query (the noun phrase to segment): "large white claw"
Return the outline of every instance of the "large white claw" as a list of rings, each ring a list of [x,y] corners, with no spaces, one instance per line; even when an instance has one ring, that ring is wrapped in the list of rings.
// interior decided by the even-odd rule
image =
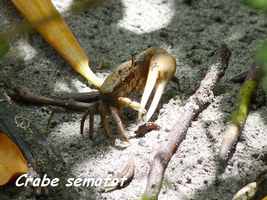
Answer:
[[[149,98],[150,97],[153,90],[155,87],[155,94],[152,101],[147,113],[143,118],[145,121],[149,121],[156,109],[163,93],[166,86],[169,80],[174,76],[176,69],[176,62],[174,58],[174,57],[167,53],[159,53],[154,55],[151,59],[149,66],[149,70],[146,83],[141,101],[141,108],[145,108]],[[143,113],[139,112],[139,119],[142,118],[142,114]]]
[[[141,100],[141,108],[144,109],[154,88],[156,84],[158,76],[158,70],[155,66],[155,68],[150,69],[148,74],[146,83]],[[140,120],[143,116],[143,114],[140,110],[138,116]]]

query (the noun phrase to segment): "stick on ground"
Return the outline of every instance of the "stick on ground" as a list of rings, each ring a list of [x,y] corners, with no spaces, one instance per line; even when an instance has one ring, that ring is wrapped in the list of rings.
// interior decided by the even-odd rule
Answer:
[[[163,145],[156,153],[151,164],[147,180],[146,190],[142,196],[142,200],[157,200],[160,192],[165,171],[167,167],[169,162],[183,140],[190,125],[192,120],[213,101],[214,96],[213,94],[213,90],[216,84],[223,75],[228,65],[228,62],[231,54],[229,49],[224,45],[217,52],[215,56],[215,62],[211,66],[205,77],[201,82],[199,89],[190,97],[188,101],[180,110],[177,117],[178,120],[176,121],[174,126],[171,130],[168,136],[169,140],[168,140],[167,144]]]
[[[99,91],[95,90],[95,91],[86,92],[78,93],[60,93],[55,96],[52,96],[52,98],[55,98],[63,100],[67,100],[71,99],[75,101],[83,102],[88,103],[95,102],[102,99],[101,94]]]
[[[240,136],[242,131],[242,129],[246,121],[249,112],[249,108],[251,103],[251,99],[257,87],[258,83],[257,67],[254,65],[252,65],[249,70],[245,81],[241,87],[240,90],[236,105],[236,107],[231,116],[231,118],[229,122],[223,135],[223,140],[221,145],[219,154],[219,158],[222,163],[222,164],[226,164]]]
[[[47,105],[58,106],[66,108],[71,110],[80,111],[84,111],[89,109],[90,107],[92,111],[96,109],[95,103],[88,103],[72,100],[74,99],[64,99],[49,97],[34,95],[36,94],[31,93],[29,89],[25,88],[15,88],[15,93],[10,95],[12,99],[19,101],[23,101],[27,103],[42,105]],[[88,92],[88,99],[90,99],[90,96]],[[93,97],[95,96],[95,93],[92,93]]]

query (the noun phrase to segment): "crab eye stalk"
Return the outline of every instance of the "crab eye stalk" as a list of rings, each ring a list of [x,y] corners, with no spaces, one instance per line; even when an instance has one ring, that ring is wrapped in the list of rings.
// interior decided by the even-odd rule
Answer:
[[[155,54],[151,59],[149,66],[149,70],[146,83],[143,94],[141,100],[141,108],[145,108],[148,101],[152,94],[153,90],[155,90],[153,99],[151,104],[145,116],[140,112],[139,113],[139,119],[143,117],[144,121],[149,121],[152,116],[154,113],[158,105],[165,88],[169,80],[174,76],[176,69],[176,61],[174,57],[167,53],[158,53],[160,54]]]

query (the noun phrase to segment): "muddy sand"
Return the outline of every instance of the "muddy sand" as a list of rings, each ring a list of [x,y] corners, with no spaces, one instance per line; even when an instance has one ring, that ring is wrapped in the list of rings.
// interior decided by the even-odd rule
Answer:
[[[235,75],[243,71],[252,63],[255,48],[267,35],[267,17],[244,6],[239,1],[203,0],[199,1],[171,0],[111,0],[98,7],[75,14],[66,13],[72,1],[63,1],[55,0],[56,5],[64,14],[69,25],[90,57],[94,71],[101,77],[107,76],[120,62],[130,59],[131,55],[152,46],[165,48],[176,57],[177,65],[176,77],[180,80],[180,90],[175,83],[169,83],[159,110],[154,119],[161,127],[161,131],[152,131],[142,138],[134,138],[130,140],[130,146],[123,149],[113,145],[104,135],[98,119],[96,123],[96,137],[94,142],[79,134],[81,114],[61,112],[55,112],[47,129],[47,123],[54,108],[46,107],[30,106],[15,104],[9,107],[6,102],[2,103],[6,113],[1,114],[2,118],[7,118],[11,125],[17,119],[29,123],[22,132],[22,136],[29,145],[37,159],[41,171],[52,178],[58,177],[61,181],[58,187],[50,188],[48,196],[35,197],[30,189],[18,188],[10,185],[0,189],[0,199],[25,200],[41,199],[110,200],[129,200],[138,199],[144,190],[150,161],[158,147],[167,139],[167,132],[173,125],[178,109],[195,90],[208,68],[213,51],[223,43],[227,44],[233,53],[225,75],[216,88],[214,102],[195,119],[188,131],[186,138],[172,159],[166,172],[162,190],[159,199],[178,200],[194,199],[203,200],[229,200],[240,187],[254,180],[256,176],[266,168],[267,142],[267,109],[262,91],[258,92],[249,115],[235,153],[223,173],[218,172],[217,156],[223,130],[233,108],[240,85],[228,81]],[[82,92],[91,90],[83,79],[73,71],[67,63],[36,33],[15,36],[10,53],[0,64],[0,83],[7,80],[17,85],[30,88],[34,93],[45,95],[63,92]],[[103,178],[110,176],[123,166],[130,157],[134,158],[137,166],[134,180],[128,187],[109,193],[99,193],[98,188],[76,187],[64,187],[64,181],[68,178],[88,177]],[[10,1],[4,0],[0,2],[0,23],[1,31],[22,20]],[[128,111],[125,118],[129,135],[133,135],[136,126],[135,115]],[[4,99],[5,85],[0,84],[1,98]]]

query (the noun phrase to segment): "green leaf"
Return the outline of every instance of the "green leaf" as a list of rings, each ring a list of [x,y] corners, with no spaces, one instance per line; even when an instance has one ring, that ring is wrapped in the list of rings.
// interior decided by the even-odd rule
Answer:
[[[254,8],[257,9],[262,10],[266,12],[267,12],[267,0],[243,0],[243,2],[249,6]]]
[[[7,53],[9,49],[9,45],[8,41],[1,37],[0,38],[0,59]]]

